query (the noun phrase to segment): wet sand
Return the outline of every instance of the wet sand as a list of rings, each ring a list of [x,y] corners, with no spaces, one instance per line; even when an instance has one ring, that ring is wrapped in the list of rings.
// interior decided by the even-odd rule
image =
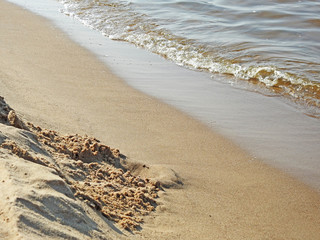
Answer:
[[[319,211],[320,198],[319,194],[303,184],[277,170],[267,166],[251,156],[231,142],[190,117],[162,103],[131,88],[120,79],[110,73],[107,67],[88,51],[75,44],[46,20],[5,2],[0,0],[1,39],[0,44],[1,53],[0,58],[0,93],[22,118],[35,124],[65,134],[77,134],[94,136],[105,144],[117,148],[132,162],[138,161],[150,167],[148,172],[144,168],[136,170],[141,176],[163,178],[171,187],[159,193],[159,205],[153,213],[146,218],[141,230],[133,235],[125,233],[129,239],[307,239],[320,239],[320,209]],[[174,173],[178,174],[182,183],[170,184],[176,177]]]

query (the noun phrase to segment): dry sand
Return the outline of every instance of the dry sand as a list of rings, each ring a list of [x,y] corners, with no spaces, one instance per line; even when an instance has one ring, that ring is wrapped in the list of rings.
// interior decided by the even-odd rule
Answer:
[[[75,135],[61,136],[55,131],[43,129],[30,123],[24,123],[0,96],[0,145],[2,181],[1,187],[4,194],[6,203],[2,203],[3,208],[8,210],[2,212],[5,222],[13,225],[17,224],[17,228],[13,227],[16,236],[35,238],[34,233],[38,237],[47,237],[49,231],[54,232],[53,236],[58,236],[65,239],[76,237],[81,239],[90,238],[97,238],[102,239],[109,236],[100,229],[110,229],[110,227],[99,227],[91,217],[86,214],[86,210],[80,202],[83,201],[111,226],[115,223],[121,228],[131,232],[141,229],[142,219],[156,209],[157,205],[156,200],[162,184],[155,179],[143,178],[134,175],[129,171],[142,166],[135,164],[128,164],[124,156],[120,154],[119,149],[113,149],[103,144],[98,140],[92,137]],[[67,228],[72,226],[74,232]],[[3,236],[10,235],[4,231]],[[44,228],[38,231],[40,225]],[[38,171],[45,174],[37,174]]]
[[[25,10],[0,0],[0,93],[26,124],[20,123],[14,113],[4,109],[3,119],[0,125],[0,188],[2,197],[0,201],[0,239],[42,239],[46,236],[51,239],[102,239],[208,239],[320,239],[320,195],[303,184],[277,170],[263,164],[226,139],[216,134],[192,118],[129,87],[120,79],[111,74],[107,67],[96,59],[91,53],[75,44],[43,18],[31,14]],[[120,158],[125,162],[124,170],[113,169],[115,178],[123,176],[129,167],[132,174],[140,177],[132,188],[146,188],[147,179],[159,179],[166,188],[153,192],[144,192],[150,199],[150,207],[153,200],[158,204],[154,211],[151,207],[149,216],[143,216],[144,222],[133,234],[123,229],[119,223],[114,223],[101,214],[100,206],[107,206],[106,202],[95,200],[95,188],[83,188],[95,181],[87,166],[81,170],[82,163],[76,161],[68,151],[78,153],[92,147],[85,134],[96,137],[110,153],[110,162],[104,159],[93,159],[104,166],[98,166],[94,175],[103,174],[107,184],[109,180],[106,167],[122,167],[116,164]],[[81,148],[72,148],[60,153],[57,148],[52,152],[41,135],[70,147],[69,142],[60,133],[76,136]],[[74,171],[78,171],[81,181],[77,187],[72,187]],[[48,131],[44,134],[38,128],[27,125],[27,121],[45,128],[61,132]],[[114,220],[124,214],[113,208],[115,212]],[[120,149],[122,155],[109,148],[103,144]],[[140,217],[126,212],[128,216],[136,217],[137,223]],[[85,163],[91,160],[79,159]],[[28,127],[29,131],[20,128]]]

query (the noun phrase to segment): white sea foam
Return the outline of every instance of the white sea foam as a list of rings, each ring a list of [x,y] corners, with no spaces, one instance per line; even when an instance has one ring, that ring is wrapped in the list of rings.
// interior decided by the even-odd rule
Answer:
[[[153,5],[142,0],[117,2],[110,0],[86,0],[82,1],[68,0],[60,0],[64,5],[63,12],[78,19],[85,24],[99,31],[104,35],[113,40],[119,40],[128,42],[157,54],[181,66],[198,70],[207,71],[213,74],[227,74],[236,78],[265,86],[270,91],[286,96],[297,102],[305,101],[310,105],[319,107],[320,93],[320,77],[316,74],[311,75],[300,66],[286,66],[286,62],[279,62],[279,58],[268,57],[269,53],[257,52],[270,50],[279,53],[279,48],[273,44],[283,45],[282,40],[275,37],[268,46],[259,34],[269,29],[258,29],[249,36],[243,39],[247,42],[231,39],[225,39],[226,43],[214,44],[219,42],[214,40],[203,43],[200,30],[207,27],[206,32],[211,31],[212,21],[226,21],[220,25],[220,35],[228,35],[231,29],[235,32],[231,16],[224,16],[224,12],[235,11],[235,8],[230,8],[204,3],[182,3],[174,1],[165,2],[157,1],[163,8],[167,7],[171,9],[175,6],[178,15],[183,19],[174,19],[172,13],[164,12],[164,16],[170,15],[165,19],[159,17]],[[204,25],[197,28],[188,28],[182,24],[199,23],[200,19]],[[259,11],[255,11],[260,17],[268,14],[273,17],[272,6],[268,6],[270,12],[263,14]],[[241,36],[247,28],[240,26],[242,30],[229,37]],[[250,40],[254,35],[263,47],[257,46]],[[179,35],[179,29],[174,30],[179,26],[187,32],[183,36]],[[240,16],[245,16],[246,12],[244,8],[236,13]],[[310,62],[306,64],[311,67],[320,65],[317,63]],[[188,13],[192,14],[192,19],[183,16]],[[284,30],[290,32],[290,22]],[[309,72],[319,72],[320,76],[320,69],[313,69]],[[270,34],[276,34],[277,30],[273,29]],[[172,24],[175,20],[178,22],[173,28]],[[209,17],[209,13],[213,13],[217,15]],[[204,22],[204,16],[210,19]],[[219,36],[219,32],[212,36]],[[257,19],[261,22],[266,19]],[[246,57],[251,55],[257,58]],[[198,14],[196,19],[194,12]],[[261,58],[265,60],[255,61]],[[255,22],[249,23],[254,26]],[[297,54],[294,58],[301,56]],[[284,50],[282,54],[287,54]],[[289,56],[283,56],[290,58],[291,52]],[[142,6],[146,9],[141,10]],[[240,61],[247,58],[248,60]]]

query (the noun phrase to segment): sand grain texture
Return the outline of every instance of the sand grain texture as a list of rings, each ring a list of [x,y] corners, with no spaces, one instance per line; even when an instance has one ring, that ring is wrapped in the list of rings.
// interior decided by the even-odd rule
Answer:
[[[0,141],[1,187],[3,200],[1,204],[2,226],[10,225],[13,230],[10,234],[3,229],[1,233],[4,238],[18,238],[35,239],[40,238],[75,239],[107,239],[115,237],[107,231],[113,231],[121,233],[124,229],[131,231],[137,230],[143,222],[143,217],[154,211],[157,205],[156,201],[161,183],[154,179],[147,179],[132,175],[123,156],[118,149],[114,149],[102,144],[95,138],[77,135],[61,136],[55,131],[43,129],[30,123],[25,124],[6,103],[0,96]],[[94,221],[88,212],[88,207],[92,208],[91,214],[96,215]]]
[[[131,88],[115,76],[89,52],[70,41],[67,36],[56,29],[48,22],[23,10],[1,0],[0,7],[1,38],[0,43],[0,92],[15,110],[28,121],[48,129],[54,129],[60,132],[94,136],[109,145],[120,149],[129,159],[138,160],[142,162],[132,173],[148,179],[148,174],[157,173],[160,178],[163,174],[172,176],[173,181],[169,182],[174,188],[159,193],[157,210],[145,218],[141,233],[127,237],[133,239],[294,239],[320,239],[320,198],[318,193],[281,172],[263,164],[226,139],[213,132],[205,126],[190,117]],[[8,205],[5,198],[1,198],[1,209]],[[13,191],[18,191],[11,185],[5,188]],[[5,174],[0,176],[6,176],[11,173],[7,169]],[[145,172],[147,166],[151,170]],[[14,171],[13,176],[19,176]]]

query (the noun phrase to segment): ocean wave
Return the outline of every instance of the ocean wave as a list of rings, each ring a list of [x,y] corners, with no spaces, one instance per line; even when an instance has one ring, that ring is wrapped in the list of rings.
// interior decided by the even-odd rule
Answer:
[[[254,61],[255,57],[247,57],[253,55],[257,47],[241,42],[227,45],[223,44],[206,44],[196,40],[177,35],[165,28],[150,17],[133,9],[132,2],[125,1],[87,0],[60,0],[64,5],[62,12],[78,19],[85,24],[99,31],[104,35],[114,40],[119,40],[128,42],[157,54],[179,65],[193,69],[210,72],[212,74],[227,74],[237,79],[244,80],[252,84],[257,84],[266,88],[270,91],[288,97],[294,101],[320,108],[320,82],[310,79],[302,73],[294,71],[294,63],[291,72],[281,66],[277,66],[277,62],[260,61]],[[178,5],[188,8],[187,4],[191,4],[198,10],[204,8],[205,3],[177,2]],[[281,18],[279,13],[264,11],[254,16],[276,15],[276,18]],[[260,57],[258,52],[255,56]],[[207,11],[212,11],[212,7]]]

